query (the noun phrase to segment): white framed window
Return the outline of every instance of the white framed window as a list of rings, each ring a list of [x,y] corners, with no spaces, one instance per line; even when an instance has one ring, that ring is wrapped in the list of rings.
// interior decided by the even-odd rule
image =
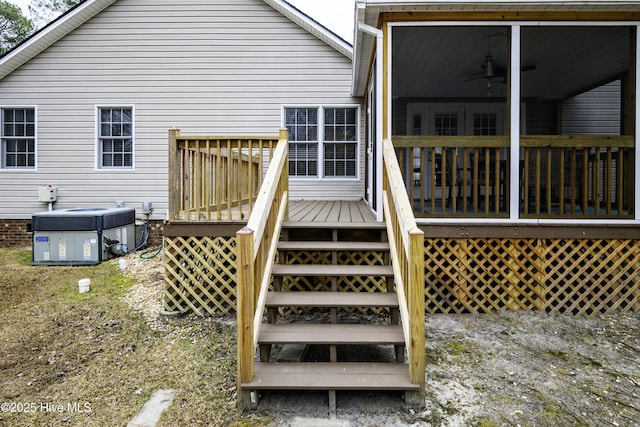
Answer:
[[[357,106],[335,106],[312,107],[284,107],[284,125],[289,131],[289,175],[294,177],[329,178],[356,178],[358,173],[358,154],[359,138],[358,123],[359,111]]]
[[[7,107],[3,107],[0,114],[1,124],[1,168],[9,170],[34,170],[36,166],[36,117],[35,108],[31,107],[21,107],[15,108]]]
[[[97,163],[99,169],[133,169],[134,163],[134,112],[133,107],[97,107],[97,133],[98,159]]]

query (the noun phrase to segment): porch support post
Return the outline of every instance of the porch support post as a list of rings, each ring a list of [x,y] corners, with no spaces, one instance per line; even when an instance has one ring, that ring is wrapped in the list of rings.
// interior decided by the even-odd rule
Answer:
[[[391,92],[392,82],[392,60],[391,56],[392,48],[392,31],[388,23],[384,22],[382,27],[383,37],[386,42],[383,47],[382,59],[383,63],[383,76],[382,101],[384,105],[383,116],[383,139],[391,139],[392,135],[392,96]]]
[[[510,127],[510,166],[509,204],[510,220],[517,220],[519,217],[519,211],[520,169],[519,165],[520,157],[520,120],[521,90],[520,71],[521,53],[520,49],[521,43],[521,26],[514,25],[511,29],[511,44],[509,89]]]
[[[634,83],[635,121],[635,157],[634,172],[635,176],[634,195],[634,214],[635,220],[640,220],[640,101],[638,98],[638,94],[640,94],[640,80],[638,77],[638,70],[640,70],[640,25],[637,24],[635,34],[635,62],[630,77]]]

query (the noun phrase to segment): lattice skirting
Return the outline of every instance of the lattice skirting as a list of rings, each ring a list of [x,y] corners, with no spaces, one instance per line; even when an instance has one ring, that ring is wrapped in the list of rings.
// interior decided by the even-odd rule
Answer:
[[[640,240],[541,239],[425,239],[425,297],[427,313],[490,312],[500,310],[534,310],[567,312],[582,314],[612,311],[627,312],[640,310]],[[165,237],[165,311],[188,311],[215,316],[235,315],[236,296],[235,237]],[[386,291],[387,283],[383,280],[372,281],[355,276],[338,281],[338,289],[369,292]],[[331,282],[301,277],[285,278],[284,287],[296,290],[327,290],[331,288]],[[379,264],[383,255],[374,252],[354,254],[338,254],[337,263]],[[287,254],[287,263],[300,263],[314,257],[316,262],[332,264],[330,252],[303,252]]]
[[[165,237],[164,309],[169,312],[177,311],[184,312],[191,311],[204,315],[221,316],[234,315],[236,306],[236,282],[237,278],[235,249],[236,243],[235,237],[215,237],[211,238],[191,237]]]
[[[568,312],[576,314],[586,314],[611,311],[627,312],[640,310],[640,241],[634,240],[544,239],[426,239],[425,244],[425,278],[426,312],[431,313],[489,312],[499,310],[533,310]]]

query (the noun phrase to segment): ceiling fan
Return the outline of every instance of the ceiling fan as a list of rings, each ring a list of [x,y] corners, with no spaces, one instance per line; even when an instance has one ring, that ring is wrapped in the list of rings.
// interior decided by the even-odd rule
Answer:
[[[481,74],[473,76],[463,79],[464,82],[481,79],[485,79],[488,96],[491,96],[492,92],[492,84],[497,78],[499,83],[507,83],[507,68],[503,66],[498,66],[494,65],[494,60],[491,51],[490,42],[492,37],[506,37],[506,32],[501,32],[499,33],[491,34],[487,36],[488,40],[487,42],[488,46],[487,52],[484,63],[481,66],[485,71]],[[521,66],[521,72],[531,71],[537,69],[535,63]]]

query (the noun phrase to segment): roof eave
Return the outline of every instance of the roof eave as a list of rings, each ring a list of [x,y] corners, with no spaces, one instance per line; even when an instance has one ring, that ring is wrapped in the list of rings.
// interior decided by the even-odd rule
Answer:
[[[331,47],[349,59],[353,58],[353,48],[349,43],[327,28],[322,25],[287,2],[283,0],[262,0],[267,4],[299,26]]]

